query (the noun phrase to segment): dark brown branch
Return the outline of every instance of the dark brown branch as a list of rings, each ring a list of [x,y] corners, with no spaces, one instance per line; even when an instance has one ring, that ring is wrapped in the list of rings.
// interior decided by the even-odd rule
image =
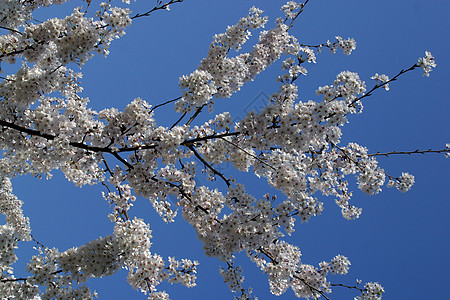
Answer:
[[[361,288],[356,285],[355,286],[351,286],[338,283],[339,284],[335,284],[331,283],[330,286],[335,286],[344,287],[350,289],[355,289],[361,292],[362,293],[366,292],[367,294],[368,292],[369,291],[365,288]],[[370,293],[373,294],[381,294],[381,292],[379,293]]]
[[[33,277],[23,277],[21,278],[12,278],[0,279],[0,282],[7,282],[22,281],[26,281],[31,278]],[[60,270],[50,273],[51,275],[55,275],[63,272],[63,270]]]
[[[157,144],[150,144],[152,145],[147,145],[132,147],[126,147],[120,148],[116,151],[117,153],[126,152],[136,151],[140,150],[144,150],[155,149],[157,146]]]
[[[338,283],[340,284],[335,284],[331,283],[330,286],[334,286],[345,287],[349,289],[356,289],[360,291],[361,292],[365,292],[366,290],[367,289],[360,288],[355,285],[356,286],[350,286],[342,284]]]
[[[110,152],[111,154],[125,165],[129,168],[127,169],[134,169],[133,165],[132,165],[126,161],[126,160],[121,157],[120,156],[117,152],[113,151],[114,152]]]
[[[300,44],[301,47],[306,47],[311,48],[322,49],[320,48],[325,47],[331,49],[337,49],[333,47],[339,44],[338,40],[337,42],[336,40],[335,42],[331,44],[332,43],[324,43],[315,45],[307,44]],[[319,51],[318,49],[317,51]]]
[[[56,139],[57,135],[43,133],[37,130],[31,129],[17,125],[13,123],[2,120],[0,120],[0,124],[1,126],[16,130],[20,132],[26,133],[33,136],[38,136],[44,138],[48,140],[52,140]],[[68,142],[71,146],[89,151],[96,152],[112,153],[114,152],[111,148],[107,147],[104,147],[92,146],[79,142]]]
[[[226,132],[228,133],[218,134],[214,134],[201,137],[195,138],[182,142],[180,145],[188,147],[195,144],[196,143],[223,137],[234,136],[242,134],[241,132]],[[118,153],[125,152],[135,151],[140,150],[145,150],[154,149],[159,145],[155,144],[152,144],[148,145],[139,146],[131,147],[123,147],[118,149],[117,151]]]
[[[48,134],[42,133],[39,131],[23,127],[20,126],[13,123],[2,120],[0,120],[0,125],[6,127],[31,135],[39,136],[44,138],[48,140],[53,140],[57,137],[56,136]]]
[[[202,110],[206,105],[207,104],[204,104],[198,108],[197,109],[191,118],[187,121],[186,125],[190,125],[194,120],[201,112]]]
[[[0,28],[3,29],[8,30],[10,31],[18,34],[23,35],[23,33],[17,30],[11,28],[5,27],[0,25]]]
[[[39,41],[35,43],[37,44],[29,45],[28,45],[22,49],[16,50],[10,52],[4,53],[0,55],[0,59],[4,58],[5,57],[12,56],[23,53],[24,52],[30,49],[34,49],[37,45],[41,45],[46,43],[50,41]]]
[[[22,281],[26,281],[30,278],[27,277],[25,278],[12,278],[0,279],[0,282],[4,283],[5,282],[9,282]]]
[[[26,133],[33,136],[38,136],[44,138],[48,140],[54,140],[57,136],[55,135],[43,133],[37,130],[31,129],[17,125],[13,123],[2,120],[0,120],[0,124],[1,126],[16,130],[20,132]],[[69,145],[86,150],[94,152],[105,152],[110,153],[113,151],[109,148],[105,147],[99,147],[87,145],[83,143],[77,142],[69,142]]]
[[[222,173],[218,171],[210,164],[205,160],[203,158],[195,149],[193,145],[188,146],[188,147],[201,162],[215,174],[213,175],[218,175],[219,177],[223,179],[223,180],[229,188],[231,185],[230,180],[225,177]]]
[[[115,151],[109,147],[110,145],[106,147],[91,146],[80,142],[69,142],[69,146],[70,145],[77,148],[82,149],[93,152],[100,153],[100,152],[105,153],[110,153],[129,168],[129,169],[133,169],[133,166],[124,159],[117,153],[121,151]],[[43,133],[37,130],[27,128],[17,125],[13,123],[2,120],[0,120],[0,125],[12,129],[31,135],[38,136],[44,138],[48,140],[54,140],[57,136],[55,135]]]
[[[374,91],[380,88],[385,86],[390,83],[397,80],[398,77],[402,75],[419,67],[417,63],[407,69],[403,69],[397,74],[394,77],[387,81],[382,83],[378,83],[374,86],[366,93],[359,97],[358,97],[352,101],[349,105],[349,107],[353,106],[354,108],[356,103],[366,97],[371,96]],[[330,114],[324,118],[326,120],[330,118],[336,114],[337,113],[332,113]],[[334,97],[331,101],[335,100],[341,97],[339,94],[338,96]],[[346,115],[349,113],[345,114]]]
[[[80,142],[69,142],[69,145],[78,148],[98,153],[100,152],[113,154],[113,152],[117,153],[134,151],[141,150],[155,149],[157,146],[157,144],[153,144],[133,147],[125,147],[119,148],[115,151],[111,148],[111,144],[105,147],[101,147],[88,145]],[[0,120],[0,126],[6,127],[29,135],[36,136],[44,138],[48,140],[54,140],[58,135],[44,133],[40,131],[32,129],[17,125],[11,122]],[[194,145],[195,143],[217,138],[220,138],[229,136],[233,136],[241,134],[240,132],[229,132],[221,134],[215,134],[187,140],[181,143],[181,145],[186,146]]]
[[[32,234],[30,235],[33,241],[39,246],[44,249],[47,249],[47,247],[45,246],[36,239],[35,238]]]
[[[106,160],[103,155],[102,153],[102,158],[106,168],[106,172],[108,172],[112,177],[113,175],[113,173],[108,164]]]
[[[186,112],[184,113],[183,114],[170,128],[171,129],[175,127],[180,121],[181,123],[181,120],[185,117],[187,113]]]
[[[234,136],[242,134],[241,132],[226,132],[228,133],[218,134],[214,134],[196,138],[188,140],[180,144],[184,146],[194,145],[195,143],[204,141],[217,138],[221,138],[225,137]]]

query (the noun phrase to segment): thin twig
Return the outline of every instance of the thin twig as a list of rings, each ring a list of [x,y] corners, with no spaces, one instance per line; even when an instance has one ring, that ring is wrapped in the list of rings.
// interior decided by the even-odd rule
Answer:
[[[206,105],[206,104],[201,105],[203,106],[198,107],[194,114],[191,117],[186,123],[186,125],[190,125],[199,114],[200,114],[202,110]]]
[[[345,287],[351,289],[356,289],[360,291],[361,292],[365,292],[366,290],[367,289],[360,288],[355,285],[356,286],[350,286],[338,283],[339,284],[335,284],[331,283],[330,286],[334,286]]]
[[[361,96],[353,100],[350,105],[353,105],[357,102],[364,98],[372,95],[372,92],[392,82],[397,80],[398,77],[402,75],[419,67],[419,66],[417,63],[407,69],[402,69],[399,73],[389,80],[384,82],[380,84],[377,84],[370,90],[368,92]]]
[[[389,157],[389,155],[401,154],[406,155],[418,154],[435,153],[450,153],[450,148],[443,148],[445,149],[435,150],[431,149],[425,150],[421,150],[417,149],[413,151],[399,151],[383,152],[385,153],[379,152],[371,154],[368,154],[368,156],[385,156]]]
[[[181,99],[182,98],[181,96],[176,98],[175,98],[167,101],[163,103],[157,105],[151,108],[150,112],[152,112],[157,108],[173,102]]]
[[[170,2],[164,3],[162,5],[162,1],[159,2],[160,5],[156,6],[150,10],[144,13],[140,14],[139,13],[132,17],[130,18],[133,19],[148,16],[153,12],[159,10],[168,10],[169,6],[170,5],[176,3],[183,2],[183,0],[171,0]]]
[[[172,129],[180,122],[181,122],[181,120],[185,117],[187,113],[185,113],[187,112],[183,113],[183,115],[169,128]]]

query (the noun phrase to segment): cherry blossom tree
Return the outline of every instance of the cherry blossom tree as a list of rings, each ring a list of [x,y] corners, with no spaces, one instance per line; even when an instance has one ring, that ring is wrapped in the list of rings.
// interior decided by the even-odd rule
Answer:
[[[122,110],[111,108],[96,110],[90,107],[90,100],[82,95],[82,74],[77,71],[97,55],[108,56],[110,45],[123,36],[136,19],[144,19],[169,9],[182,9],[182,0],[159,1],[147,11],[131,12],[129,1],[108,1],[100,4],[87,0],[65,17],[38,21],[32,16],[38,8],[65,4],[66,0],[0,0],[0,60],[6,67],[0,83],[0,115],[2,156],[0,160],[0,211],[5,217],[5,224],[0,226],[0,293],[4,298],[31,299],[91,299],[97,294],[88,287],[90,278],[112,275],[122,268],[128,270],[128,285],[153,299],[169,299],[169,294],[157,286],[164,281],[192,287],[196,286],[196,273],[201,270],[197,261],[187,258],[166,257],[151,250],[152,232],[149,225],[132,210],[133,203],[145,197],[165,222],[186,222],[193,227],[206,255],[219,259],[220,272],[236,299],[254,299],[253,291],[244,283],[243,270],[234,258],[243,252],[267,277],[271,293],[281,296],[290,288],[298,298],[329,299],[333,290],[341,288],[353,289],[358,300],[381,299],[385,288],[380,283],[358,281],[353,285],[338,283],[338,276],[348,274],[350,259],[340,253],[314,266],[301,258],[300,247],[285,240],[298,224],[320,215],[324,208],[324,201],[334,200],[344,219],[354,220],[360,217],[362,209],[354,205],[349,178],[356,178],[358,188],[369,195],[378,194],[384,185],[406,193],[414,183],[414,175],[404,172],[398,176],[380,168],[377,157],[407,154],[450,153],[449,143],[440,149],[381,152],[372,152],[357,143],[342,144],[342,129],[351,115],[362,113],[364,101],[375,93],[392,88],[392,83],[407,73],[420,71],[427,78],[436,65],[433,55],[427,50],[419,60],[405,63],[405,68],[391,75],[375,73],[367,84],[357,73],[346,71],[339,73],[334,81],[317,87],[315,100],[306,100],[298,96],[298,84],[325,51],[350,55],[356,48],[356,40],[338,36],[321,44],[306,44],[291,33],[310,3],[290,1],[281,6],[281,14],[271,19],[255,6],[235,24],[212,37],[212,42],[197,68],[179,78],[179,96],[154,104],[141,98],[134,99]],[[39,241],[21,207],[23,202],[14,195],[11,179],[25,174],[51,179],[54,172],[62,172],[75,186],[102,185],[104,190],[101,196],[112,208],[108,216],[115,228],[110,234],[69,249],[56,249]],[[215,103],[234,96],[245,84],[258,80],[258,75],[277,62],[281,65],[277,91],[270,95],[263,109],[249,112],[239,120],[227,112],[217,112]],[[245,181],[236,180],[224,164],[243,174],[254,174],[267,184],[269,190],[262,196],[248,194]],[[36,252],[27,264],[28,276],[15,276],[16,248],[27,243],[34,243]],[[159,109],[172,106],[179,116],[168,126],[158,125]],[[259,37],[252,46],[247,44],[252,34]],[[206,114],[208,121],[200,121]]]

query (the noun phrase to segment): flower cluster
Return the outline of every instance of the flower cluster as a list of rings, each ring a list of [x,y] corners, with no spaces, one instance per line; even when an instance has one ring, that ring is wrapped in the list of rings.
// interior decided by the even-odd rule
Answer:
[[[436,67],[436,63],[433,56],[430,52],[426,51],[425,53],[425,57],[423,58],[419,58],[419,59],[416,65],[424,70],[423,75],[429,77],[431,71]]]
[[[189,287],[195,286],[195,277],[197,262],[184,259],[180,263],[173,258],[169,258],[169,267],[166,267],[163,258],[157,254],[152,254],[149,250],[151,244],[150,240],[151,236],[151,232],[148,225],[140,219],[135,218],[133,221],[117,222],[114,232],[115,238],[122,247],[120,254],[125,257],[124,265],[129,270],[128,281],[133,288],[141,290],[144,294],[156,292],[156,287],[161,282],[165,280],[174,283],[180,283]]]
[[[384,291],[384,289],[379,283],[375,282],[370,282],[365,284],[364,288],[365,288],[363,292],[358,296],[354,298],[357,300],[379,300],[382,298],[382,294]]]
[[[215,85],[210,81],[213,79],[212,75],[205,71],[200,70],[196,70],[190,75],[181,77],[179,82],[180,88],[184,89],[188,89],[188,92],[184,91],[182,100],[177,102],[177,112],[189,112],[191,107],[199,107],[205,104],[217,93],[217,89]],[[184,108],[188,110],[184,110]]]
[[[105,238],[99,238],[79,247],[69,249],[59,254],[56,258],[60,266],[65,272],[70,273],[71,279],[77,282],[83,282],[92,277],[97,277],[108,276],[118,271],[122,265],[123,261],[127,254],[124,250],[125,245],[117,243],[112,235]]]
[[[26,22],[31,20],[33,11],[40,7],[47,7],[53,5],[59,5],[66,2],[66,0],[44,0],[28,1],[24,2],[15,0],[3,0],[0,9],[0,25],[10,29],[17,30],[20,26]]]
[[[346,100],[354,100],[359,95],[366,91],[365,82],[361,81],[358,74],[353,72],[345,71],[338,74],[332,86],[326,86],[320,87],[317,91],[317,95],[323,95],[325,100],[332,100],[336,98],[341,97]]]
[[[96,267],[96,262],[90,260],[90,253],[85,253],[86,248],[82,246],[79,254],[87,255],[84,258],[77,255],[77,248],[73,248],[61,253],[55,248],[51,249],[47,248],[43,249],[39,248],[40,255],[33,256],[27,266],[27,270],[34,275],[25,279],[24,284],[30,286],[36,287],[31,291],[35,292],[28,297],[32,299],[41,297],[45,299],[56,298],[73,298],[92,299],[96,296],[96,292],[92,293],[89,288],[83,285],[76,286],[71,283],[75,278],[79,278],[83,281],[93,276],[93,272],[85,275],[78,271],[92,272]],[[58,262],[60,258],[64,263],[68,263],[72,268],[68,270],[58,270]],[[95,250],[97,245],[101,244],[103,240],[101,237],[99,240],[90,242],[87,248]],[[76,265],[70,263],[79,262],[83,269],[79,269]],[[96,259],[102,258],[102,254],[96,253]],[[45,291],[41,292],[39,286],[45,287]],[[102,253],[105,249],[97,249]]]
[[[29,218],[24,216],[21,207],[23,202],[16,197],[12,192],[12,185],[10,179],[6,177],[3,177],[0,182],[0,213],[5,216],[5,220],[8,225],[14,228],[14,233],[15,237],[19,240],[31,240],[31,230],[29,222]]]
[[[398,189],[399,191],[403,192],[407,192],[412,186],[415,182],[415,177],[412,175],[408,173],[402,173],[402,175],[398,178],[391,178],[388,184],[389,187],[394,187]]]
[[[353,52],[352,51],[356,49],[356,42],[353,38],[349,38],[345,40],[341,37],[340,36],[336,36],[336,38],[337,42],[333,43],[329,41],[327,41],[327,45],[332,53],[335,53],[338,47],[342,50],[345,55],[349,55]]]
[[[6,271],[11,270],[11,265],[17,260],[17,256],[15,255],[14,250],[18,248],[18,240],[14,235],[15,231],[13,227],[9,225],[1,225],[0,228],[0,272],[2,273]]]
[[[10,179],[6,177],[2,177],[0,183],[0,213],[5,216],[5,220],[6,224],[0,226],[0,279],[4,273],[13,273],[12,264],[18,259],[14,252],[18,247],[18,241],[27,241],[31,240],[31,231],[28,217],[24,217],[22,209],[21,210],[22,203],[12,192],[12,187]]]
[[[302,4],[295,1],[290,1],[281,7],[282,12],[283,10],[285,14],[287,19],[293,19],[298,14],[294,11],[296,10],[301,7],[302,7]]]

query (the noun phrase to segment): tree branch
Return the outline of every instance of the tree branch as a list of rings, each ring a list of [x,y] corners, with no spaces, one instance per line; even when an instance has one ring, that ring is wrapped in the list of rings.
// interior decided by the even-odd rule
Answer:
[[[383,152],[385,153],[379,152],[371,154],[368,154],[368,156],[384,156],[389,157],[389,155],[401,154],[406,155],[418,154],[435,153],[443,153],[445,154],[450,153],[450,148],[443,148],[445,149],[435,150],[431,149],[425,150],[421,150],[417,149],[413,151],[399,151]]]
[[[130,18],[133,19],[148,16],[153,12],[159,10],[170,10],[169,7],[169,5],[176,3],[183,2],[183,0],[171,0],[171,1],[164,3],[161,2],[163,1],[158,1],[158,5],[153,8],[150,10],[144,13],[140,14],[139,13],[132,17]]]
[[[355,285],[356,286],[350,286],[342,284],[338,283],[340,284],[335,284],[331,283],[330,286],[334,286],[345,287],[349,289],[356,289],[360,291],[361,292],[365,292],[366,290],[367,289],[360,288]]]
[[[173,102],[181,99],[182,98],[181,96],[176,98],[175,98],[171,100],[166,101],[166,102],[156,105],[157,106],[152,107],[150,111],[152,112],[157,108]]]

